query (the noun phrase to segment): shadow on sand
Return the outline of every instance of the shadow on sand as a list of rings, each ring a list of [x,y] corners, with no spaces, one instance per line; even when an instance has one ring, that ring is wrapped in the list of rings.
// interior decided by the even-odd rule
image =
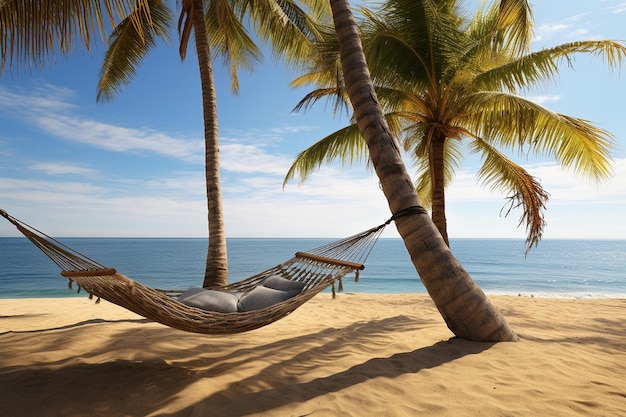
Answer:
[[[81,363],[74,358],[51,362],[41,361],[36,364],[0,368],[0,389],[5,399],[0,404],[0,415],[7,416],[129,416],[153,415],[164,416],[215,415],[236,417],[249,414],[251,403],[256,413],[263,413],[292,403],[306,401],[348,388],[373,378],[394,378],[432,368],[490,348],[494,344],[452,339],[410,351],[396,353],[388,357],[376,357],[378,345],[387,344],[391,336],[418,330],[433,323],[416,321],[414,317],[398,316],[384,319],[353,323],[340,329],[330,328],[309,334],[283,338],[265,344],[239,343],[236,337],[213,338],[188,334],[161,327],[139,326],[116,333],[107,345],[94,352],[89,352],[88,358],[110,358],[101,363]],[[10,350],[13,343],[25,343],[27,337],[43,337],[45,349],[68,349],[97,328],[89,325],[100,321],[90,320],[53,329],[23,332],[29,335],[13,333],[2,337],[3,349]],[[197,382],[211,388],[206,397],[181,404],[181,392]],[[312,380],[306,377],[314,370],[335,369],[340,361],[348,363],[341,371],[330,371]],[[353,347],[358,346],[373,357],[361,363],[353,354]],[[171,345],[164,345],[159,342],[174,343],[183,339],[188,349],[171,350]],[[222,378],[219,388],[213,387],[214,378]],[[257,362],[252,373],[248,369],[252,360]],[[244,376],[235,381],[233,371]],[[177,410],[168,412],[158,410]]]

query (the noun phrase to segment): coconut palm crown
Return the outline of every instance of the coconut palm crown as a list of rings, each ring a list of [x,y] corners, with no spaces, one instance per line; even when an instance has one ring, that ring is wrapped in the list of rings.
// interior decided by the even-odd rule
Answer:
[[[556,77],[563,61],[570,63],[575,54],[589,54],[600,57],[609,68],[619,70],[626,56],[626,45],[610,40],[578,41],[534,51],[530,47],[533,24],[531,7],[527,0],[503,0],[481,6],[471,18],[464,18],[457,0],[388,0],[378,10],[362,9],[359,25],[364,48],[378,97],[389,125],[414,162],[416,169],[415,184],[421,200],[431,211],[433,221],[449,245],[445,209],[445,190],[467,153],[478,153],[483,159],[477,175],[482,184],[507,195],[506,214],[514,208],[521,208],[520,225],[525,224],[527,233],[527,251],[539,243],[545,227],[544,212],[549,195],[543,188],[539,180],[510,158],[514,154],[553,156],[563,167],[597,181],[608,178],[611,173],[611,151],[615,143],[611,134],[582,119],[557,113],[526,98],[523,94]],[[303,181],[323,164],[339,159],[344,163],[368,159],[368,152],[359,130],[352,124],[322,139],[298,155],[286,176],[285,183],[296,177]],[[291,83],[295,86],[313,84],[318,87],[298,104],[296,110],[308,108],[322,98],[334,99],[336,111],[348,104],[333,37],[328,35],[329,40],[318,45],[322,63]]]

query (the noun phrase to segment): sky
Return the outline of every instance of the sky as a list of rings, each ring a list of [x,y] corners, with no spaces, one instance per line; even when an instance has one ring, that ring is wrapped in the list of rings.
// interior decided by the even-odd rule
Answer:
[[[131,85],[110,103],[96,103],[95,92],[103,46],[89,52],[78,51],[66,59],[61,58],[41,71],[7,72],[0,80],[0,209],[56,237],[207,237],[203,152],[203,129],[200,83],[194,54],[181,64],[175,43],[157,47],[143,64]],[[221,175],[227,237],[344,237],[383,223],[391,214],[374,174],[361,165],[323,167],[303,184],[292,182],[283,188],[283,179],[296,154],[349,121],[345,115],[334,119],[332,109],[322,104],[303,114],[291,111],[309,89],[291,89],[287,83],[296,76],[268,55],[253,73],[240,73],[241,94],[232,96],[227,71],[217,62],[215,68],[221,151]],[[571,69],[564,65],[557,80],[527,95],[552,110],[589,120],[613,134],[617,145],[613,153],[613,177],[604,183],[592,183],[560,168],[554,160],[522,157],[518,160],[549,192],[544,239],[626,239],[626,117],[624,102],[626,95],[626,69],[611,72],[600,60],[578,55]],[[535,24],[534,50],[576,40],[607,39],[626,41],[626,2],[622,0],[570,0],[566,1],[533,1]],[[451,238],[525,238],[525,227],[518,226],[519,210],[504,216],[505,196],[481,187],[475,175],[480,159],[467,157],[447,193],[448,232]],[[18,236],[18,232],[7,221],[0,221],[0,236]],[[399,236],[392,225],[385,231],[386,238]],[[467,10],[475,10],[477,2],[467,1]]]

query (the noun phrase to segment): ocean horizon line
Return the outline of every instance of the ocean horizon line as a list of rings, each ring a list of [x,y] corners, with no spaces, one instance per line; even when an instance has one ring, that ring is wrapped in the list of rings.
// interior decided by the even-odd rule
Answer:
[[[171,236],[69,236],[50,236],[57,240],[67,239],[179,239],[208,240],[208,237]],[[606,237],[550,237],[541,239],[538,243],[549,241],[626,241],[626,237],[622,238]],[[234,237],[226,237],[226,239],[243,239],[247,240],[260,239],[264,240],[277,239],[302,240],[327,240],[342,239],[346,237],[333,236],[327,237],[248,237],[236,236]],[[450,241],[461,240],[495,240],[518,241],[524,242],[527,239],[519,237],[450,237]],[[0,239],[28,239],[21,235],[11,235],[9,236],[0,236]],[[377,240],[402,240],[402,237],[388,237],[382,236]]]
[[[626,240],[554,239],[544,240],[527,254],[525,240],[517,238],[452,238],[451,245],[453,254],[477,284],[486,294],[557,298],[626,298]],[[203,238],[78,238],[58,238],[58,240],[104,265],[113,267],[130,278],[154,288],[181,289],[201,285],[205,269],[207,240]],[[26,298],[30,295],[38,297],[57,296],[72,296],[65,289],[67,284],[58,280],[59,269],[25,237],[0,238],[0,298]],[[367,259],[358,284],[351,283],[350,275],[344,281],[345,292],[382,294],[391,293],[424,293],[425,289],[419,278],[401,238],[381,237]],[[229,269],[229,282],[236,282],[273,267],[293,257],[296,251],[307,251],[327,243],[331,239],[319,238],[227,238]]]

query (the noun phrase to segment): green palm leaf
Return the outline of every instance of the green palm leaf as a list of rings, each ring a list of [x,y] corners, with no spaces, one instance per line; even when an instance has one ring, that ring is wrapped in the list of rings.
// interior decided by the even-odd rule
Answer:
[[[100,77],[97,90],[97,101],[110,101],[126,86],[131,82],[138,68],[149,51],[156,46],[157,37],[169,42],[168,29],[173,20],[173,12],[159,0],[149,0],[150,13],[146,13],[139,8],[117,26],[111,36],[109,45],[100,68]],[[150,20],[145,19],[145,16],[151,16]]]
[[[610,133],[581,119],[553,112],[529,100],[511,94],[491,91],[476,93],[469,97],[466,103],[468,117],[464,120],[467,130],[473,132],[496,146],[523,151],[528,150],[540,155],[553,155],[564,167],[571,168],[577,173],[598,180],[607,178],[611,174],[610,154],[614,146],[614,140]]]
[[[327,1],[317,0],[309,0],[301,2],[297,2],[290,0],[238,0],[241,4],[242,14],[246,13],[255,28],[255,32],[261,40],[269,43],[275,56],[284,58],[290,65],[305,65],[303,58],[309,58],[313,55],[314,42],[320,40],[322,35],[322,25],[329,22],[329,5]],[[301,4],[307,8],[301,7]]]
[[[0,75],[4,73],[7,65],[21,69],[39,68],[52,61],[57,53],[64,57],[79,46],[90,51],[97,36],[103,39],[107,38],[106,25],[115,26],[116,21],[124,19],[134,11],[141,10],[146,11],[148,0],[81,0],[67,1],[45,0],[36,1],[16,0],[3,0],[0,4]],[[137,13],[137,19],[149,19],[149,14],[140,17]]]
[[[487,142],[475,137],[471,144],[472,151],[481,153],[484,157],[484,162],[477,175],[483,185],[488,186],[494,191],[507,193],[509,202],[505,217],[513,208],[521,208],[523,212],[519,221],[519,225],[525,224],[527,231],[527,252],[540,241],[546,224],[544,217],[544,212],[549,195],[542,187],[538,179],[532,176],[525,170],[498,151]]]
[[[310,174],[317,170],[324,164],[330,164],[339,159],[344,165],[359,161],[365,161],[369,159],[369,153],[365,142],[357,125],[352,124],[327,136],[300,153],[292,164],[285,177],[283,184],[284,187],[289,180],[299,176],[299,184],[303,183]]]
[[[231,78],[231,90],[234,94],[239,92],[238,72],[239,68],[251,71],[256,63],[262,62],[262,53],[244,26],[239,16],[240,12],[234,9],[227,0],[215,0],[210,2],[204,17],[210,46],[212,50],[216,51],[229,71]]]
[[[626,45],[610,40],[600,41],[581,41],[568,43],[534,52],[517,58],[511,58],[501,64],[487,69],[474,78],[474,89],[506,89],[510,91],[517,91],[522,87],[536,84],[551,79],[559,73],[560,62],[564,60],[571,65],[573,56],[577,54],[585,54],[600,57],[609,68],[619,70],[626,59]]]

